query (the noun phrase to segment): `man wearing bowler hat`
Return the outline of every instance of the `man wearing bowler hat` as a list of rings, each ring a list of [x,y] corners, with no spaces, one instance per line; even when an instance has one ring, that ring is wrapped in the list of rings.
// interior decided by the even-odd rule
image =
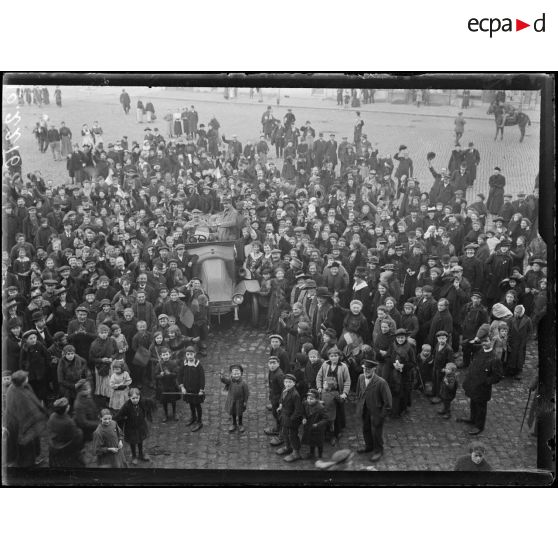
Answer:
[[[391,411],[392,405],[392,396],[387,382],[375,373],[377,364],[374,360],[364,359],[363,364],[363,373],[358,377],[357,392],[357,416],[362,417],[362,429],[365,445],[358,449],[358,453],[371,453],[370,460],[374,462],[382,458],[384,446],[383,437],[383,427],[385,419]]]

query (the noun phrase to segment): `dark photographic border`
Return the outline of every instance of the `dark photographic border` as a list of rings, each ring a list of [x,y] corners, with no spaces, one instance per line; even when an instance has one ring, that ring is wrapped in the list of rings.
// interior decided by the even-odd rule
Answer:
[[[554,107],[555,79],[553,75],[532,72],[492,73],[459,72],[450,74],[437,72],[349,73],[338,72],[324,73],[302,72],[298,73],[226,72],[181,74],[177,73],[67,73],[54,71],[35,73],[9,73],[3,75],[3,85],[10,85],[166,86],[185,87],[191,86],[284,87],[362,87],[382,89],[395,88],[496,89],[541,90],[539,230],[548,247],[548,311],[540,324],[538,341],[539,361],[539,395],[555,406],[556,367],[555,322],[555,152]],[[97,469],[63,470],[39,469],[28,470],[8,469],[3,470],[3,484],[10,486],[143,486],[147,487],[206,486],[305,486],[309,487],[346,486],[548,486],[555,481],[555,411],[539,420],[537,455],[537,471],[475,473],[420,471],[373,472],[361,471],[287,471],[174,469],[108,470]]]

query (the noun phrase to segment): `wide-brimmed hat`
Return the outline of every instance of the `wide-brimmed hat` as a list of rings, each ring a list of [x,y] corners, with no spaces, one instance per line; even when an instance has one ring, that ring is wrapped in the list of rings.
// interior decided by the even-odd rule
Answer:
[[[330,298],[331,300],[332,296],[332,295],[327,287],[318,287],[316,291],[316,297]]]

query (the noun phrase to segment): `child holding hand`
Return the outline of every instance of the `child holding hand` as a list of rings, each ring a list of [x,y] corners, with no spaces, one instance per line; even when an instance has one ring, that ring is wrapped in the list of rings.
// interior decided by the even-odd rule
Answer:
[[[112,361],[109,385],[112,391],[109,403],[109,407],[117,412],[124,404],[128,398],[129,387],[132,382],[132,380],[124,365],[123,361],[117,360]]]

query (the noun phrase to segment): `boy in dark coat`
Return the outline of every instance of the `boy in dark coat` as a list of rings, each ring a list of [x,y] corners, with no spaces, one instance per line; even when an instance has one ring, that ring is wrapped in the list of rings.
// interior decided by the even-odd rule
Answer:
[[[473,442],[470,447],[470,454],[459,457],[454,468],[455,471],[466,471],[470,472],[485,471],[491,471],[492,469],[491,465],[483,458],[486,452],[486,448],[482,442]]]
[[[437,332],[436,336],[437,342],[434,352],[433,374],[431,403],[436,404],[441,402],[440,396],[440,386],[442,381],[444,368],[448,362],[453,362],[453,352],[451,347],[448,343],[449,336],[447,332],[443,330]]]
[[[326,414],[323,403],[319,399],[319,390],[311,388],[308,392],[306,399],[303,404],[303,429],[302,444],[311,446],[309,452],[304,458],[314,458],[316,447],[318,451],[318,457],[322,459],[325,436],[325,431],[328,424],[327,414]]]
[[[280,448],[275,452],[279,455],[284,455],[284,461],[290,463],[301,459],[300,450],[300,441],[298,433],[302,418],[302,404],[300,396],[295,387],[296,377],[290,373],[284,376],[284,389],[281,395],[278,410],[280,418],[280,422],[285,446]]]
[[[280,445],[284,442],[281,438],[281,431],[278,410],[284,383],[284,374],[279,365],[279,359],[276,355],[271,355],[268,360],[268,373],[269,397],[272,408],[272,413],[276,423],[276,427],[269,427],[264,430],[264,433],[273,437],[269,443],[274,446]]]
[[[143,441],[148,437],[148,427],[147,420],[152,421],[152,410],[154,405],[152,401],[140,397],[140,391],[136,388],[132,388],[129,392],[129,399],[121,408],[115,417],[115,421],[121,426],[124,432],[124,439],[131,445],[132,459],[132,464],[137,465],[138,459],[145,462],[149,462],[150,458],[144,454],[143,447]],[[139,454],[136,453],[136,447]]]
[[[306,384],[308,390],[316,388],[316,378],[319,371],[324,361],[320,357],[318,351],[315,349],[313,349],[308,352],[308,361],[306,364],[304,371],[304,377]]]
[[[286,374],[290,372],[290,363],[288,354],[286,350],[282,346],[284,342],[282,336],[277,334],[273,334],[269,336],[270,346],[270,355],[278,357],[281,370]]]
[[[168,422],[169,418],[169,402],[172,409],[172,421],[177,421],[176,412],[176,403],[180,398],[179,393],[180,389],[177,382],[178,364],[173,360],[171,360],[171,350],[167,347],[160,348],[160,359],[155,370],[156,388],[156,396],[159,402],[162,404],[165,416],[163,422]]]

